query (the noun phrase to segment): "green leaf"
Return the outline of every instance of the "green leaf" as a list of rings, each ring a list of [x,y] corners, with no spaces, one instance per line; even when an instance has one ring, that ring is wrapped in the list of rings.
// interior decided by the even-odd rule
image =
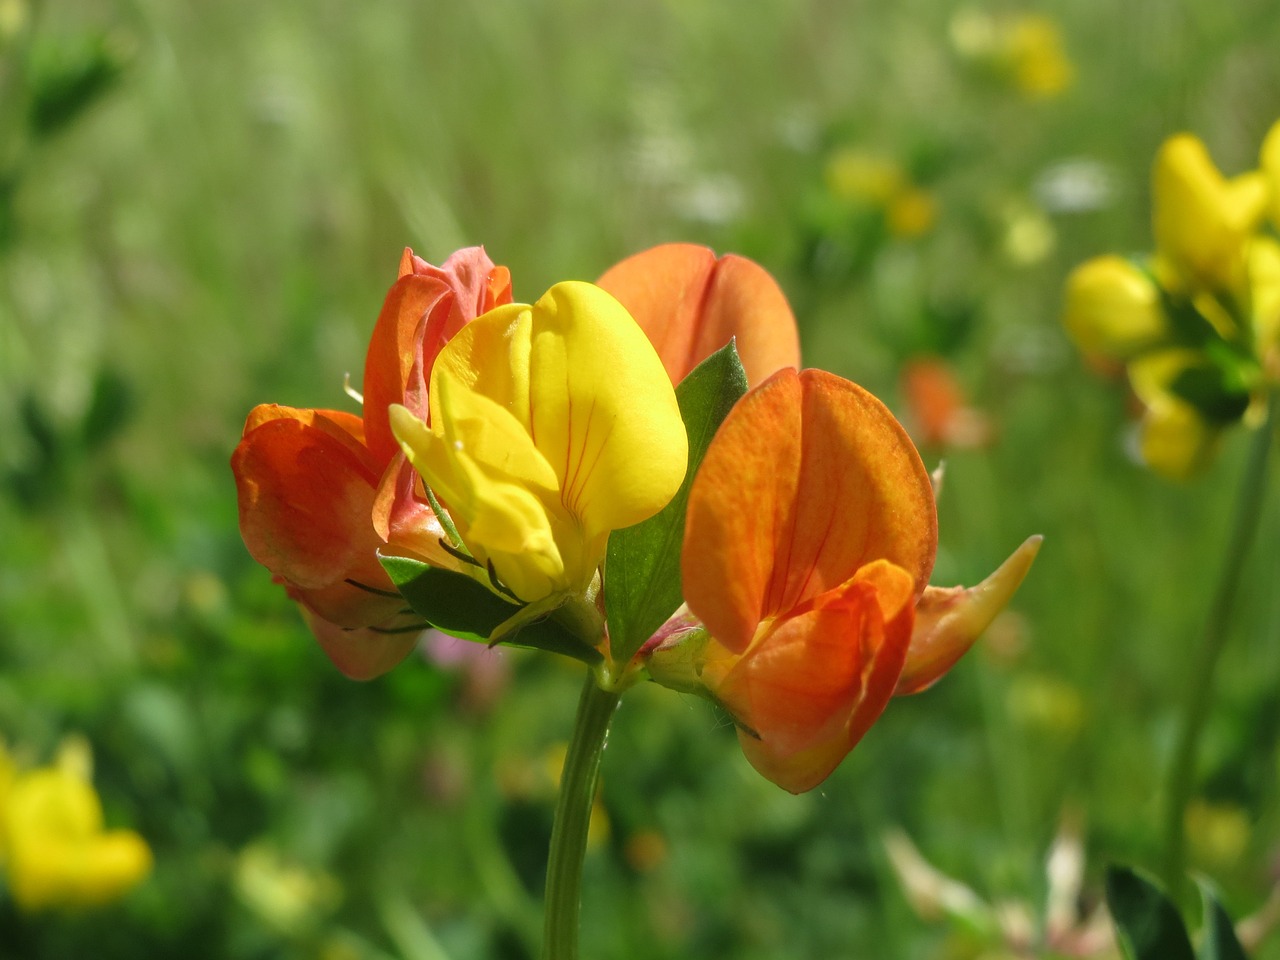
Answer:
[[[408,558],[383,556],[380,561],[394,584],[413,609],[435,628],[458,638],[487,643],[494,630],[521,611],[522,606],[508,602],[471,577]],[[565,628],[552,615],[528,623],[503,638],[501,642],[562,654],[592,665],[600,660],[599,653]]]
[[[37,44],[32,53],[29,83],[32,92],[28,108],[28,126],[36,137],[48,137],[66,127],[104,94],[117,82],[125,66],[124,57],[114,48],[105,34],[86,34],[78,38],[49,40]]]
[[[1106,875],[1106,899],[1127,956],[1132,960],[1195,960],[1187,932],[1175,906],[1154,884],[1130,868],[1110,866]]]
[[[617,662],[627,661],[682,603],[680,563],[689,490],[704,455],[719,426],[738,399],[747,391],[747,380],[733,341],[698,365],[675,389],[688,438],[689,458],[685,481],[668,505],[655,516],[639,524],[614,532],[609,538],[605,570],[605,604],[612,651]]]
[[[1200,951],[1200,960],[1248,960],[1246,955],[1235,934],[1234,926],[1211,884],[1201,880],[1200,886],[1204,905],[1205,924]]]

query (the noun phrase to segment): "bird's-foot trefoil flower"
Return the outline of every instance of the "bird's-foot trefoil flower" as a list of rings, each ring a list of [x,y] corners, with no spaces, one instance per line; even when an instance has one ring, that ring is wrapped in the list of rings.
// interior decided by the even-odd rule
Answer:
[[[80,738],[67,738],[55,764],[22,771],[15,770],[4,747],[0,743],[0,861],[4,865],[10,891],[17,905],[25,911],[99,906],[119,898],[143,880],[151,870],[153,858],[145,839],[130,829],[105,830],[102,804],[91,782],[92,758],[88,744]]]
[[[665,685],[706,695],[732,715],[745,756],[766,778],[795,793],[810,789],[825,779],[873,724],[895,692],[911,692],[932,683],[958,659],[1012,593],[1029,566],[1034,547],[973,592],[927,593],[926,587],[936,551],[937,527],[931,479],[901,426],[878,400],[856,385],[825,372],[783,370],[746,395],[726,418],[703,460],[690,494],[682,563],[686,610],[642,652],[650,677]],[[913,632],[918,616],[925,629],[913,661]]]
[[[590,283],[568,282],[555,285],[532,306],[515,304],[495,309],[466,326],[438,354],[430,380],[429,424],[405,406],[391,406],[391,426],[406,456],[449,513],[459,538],[456,550],[467,557],[467,570],[492,590],[539,613],[587,591],[603,561],[609,532],[643,521],[664,507],[680,486],[686,470],[687,442],[673,388],[658,356],[637,323],[614,297]]]
[[[1240,422],[1256,427],[1264,420],[1268,394],[1280,380],[1280,244],[1263,229],[1268,209],[1275,213],[1280,123],[1263,144],[1261,167],[1229,179],[1218,170],[1203,142],[1188,133],[1172,136],[1158,150],[1152,174],[1154,252],[1135,261],[1112,255],[1099,256],[1075,268],[1067,282],[1063,323],[1086,357],[1100,369],[1124,370],[1144,413],[1134,449],[1143,462],[1162,475],[1187,479],[1210,461],[1227,429]]]
[[[444,532],[391,434],[387,409],[399,403],[424,416],[427,408],[426,388],[434,360],[446,342],[476,316],[511,299],[509,274],[476,247],[457,252],[441,267],[434,267],[406,250],[373,332],[366,360],[362,417],[341,411],[299,409],[272,404],[260,405],[251,412],[231,462],[237,485],[241,532],[252,556],[269,569],[299,605],[317,641],[342,672],[359,679],[374,676],[394,666],[412,649],[422,624],[407,608],[378,562],[377,551],[390,545],[394,551],[445,565],[457,563],[439,544]]]

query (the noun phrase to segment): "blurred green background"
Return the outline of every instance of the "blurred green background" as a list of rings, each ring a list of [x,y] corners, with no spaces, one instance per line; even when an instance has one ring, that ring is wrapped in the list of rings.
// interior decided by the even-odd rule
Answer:
[[[68,733],[90,738],[108,824],[138,829],[156,854],[151,878],[118,903],[91,911],[22,913],[0,892],[0,956],[456,960],[535,957],[557,753],[568,734],[580,678],[575,665],[509,651],[459,668],[415,658],[371,684],[344,681],[309,638],[293,606],[242,548],[228,457],[255,402],[349,408],[342,376],[359,377],[368,335],[405,244],[437,264],[458,246],[480,243],[513,273],[517,299],[533,299],[556,279],[593,278],[620,257],[662,240],[690,240],[755,257],[780,279],[799,315],[806,360],[861,382],[908,418],[900,371],[915,356],[943,356],[986,426],[981,442],[923,443],[927,464],[947,459],[936,584],[975,583],[1031,532],[1047,536],[1037,567],[987,640],[932,692],[897,702],[827,784],[790,797],[749,770],[728,723],[703,702],[647,687],[627,695],[605,757],[600,834],[586,866],[583,955],[595,958],[991,958],[1019,956],[977,926],[916,916],[893,875],[880,837],[901,825],[931,862],[993,903],[1015,901],[1042,916],[1047,850],[1064,815],[1082,822],[1088,861],[1082,907],[1097,902],[1105,862],[1157,863],[1163,778],[1248,444],[1237,432],[1206,476],[1177,487],[1150,475],[1126,452],[1132,412],[1121,385],[1088,372],[1057,325],[1062,281],[1071,266],[1096,253],[1150,249],[1148,166],[1161,139],[1184,128],[1201,135],[1227,173],[1248,169],[1280,106],[1280,10],[1272,0],[1147,0],[960,8],[947,2],[488,0],[484,3],[0,0],[0,733],[21,761],[45,763]],[[1280,498],[1270,498],[1204,745],[1189,845],[1193,866],[1217,879],[1235,916],[1258,909],[1280,872],[1280,546]],[[999,31],[1030,11],[1051,18],[1061,43],[1010,49]]]

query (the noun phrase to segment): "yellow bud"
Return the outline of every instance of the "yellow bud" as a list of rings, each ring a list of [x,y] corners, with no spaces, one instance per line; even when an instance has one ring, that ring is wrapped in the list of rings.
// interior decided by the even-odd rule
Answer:
[[[1123,360],[1159,342],[1168,333],[1168,322],[1161,307],[1158,287],[1144,272],[1122,257],[1109,255],[1092,259],[1077,267],[1068,278],[1063,322],[1069,334],[1085,354]]]

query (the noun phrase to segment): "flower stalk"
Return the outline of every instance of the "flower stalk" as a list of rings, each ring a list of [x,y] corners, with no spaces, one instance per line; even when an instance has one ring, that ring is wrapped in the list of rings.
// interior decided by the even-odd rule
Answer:
[[[577,960],[582,876],[591,813],[598,784],[598,775],[610,725],[620,698],[619,692],[602,689],[597,683],[595,674],[592,670],[586,677],[562,774],[550,845],[545,895],[544,936],[542,960]]]
[[[1212,702],[1216,672],[1228,639],[1242,572],[1260,525],[1272,435],[1275,431],[1277,394],[1273,392],[1267,399],[1266,418],[1255,434],[1241,485],[1233,527],[1200,647],[1191,661],[1178,736],[1165,792],[1166,797],[1163,875],[1166,887],[1180,899],[1187,886],[1185,874],[1185,812],[1194,788],[1198,748]]]

